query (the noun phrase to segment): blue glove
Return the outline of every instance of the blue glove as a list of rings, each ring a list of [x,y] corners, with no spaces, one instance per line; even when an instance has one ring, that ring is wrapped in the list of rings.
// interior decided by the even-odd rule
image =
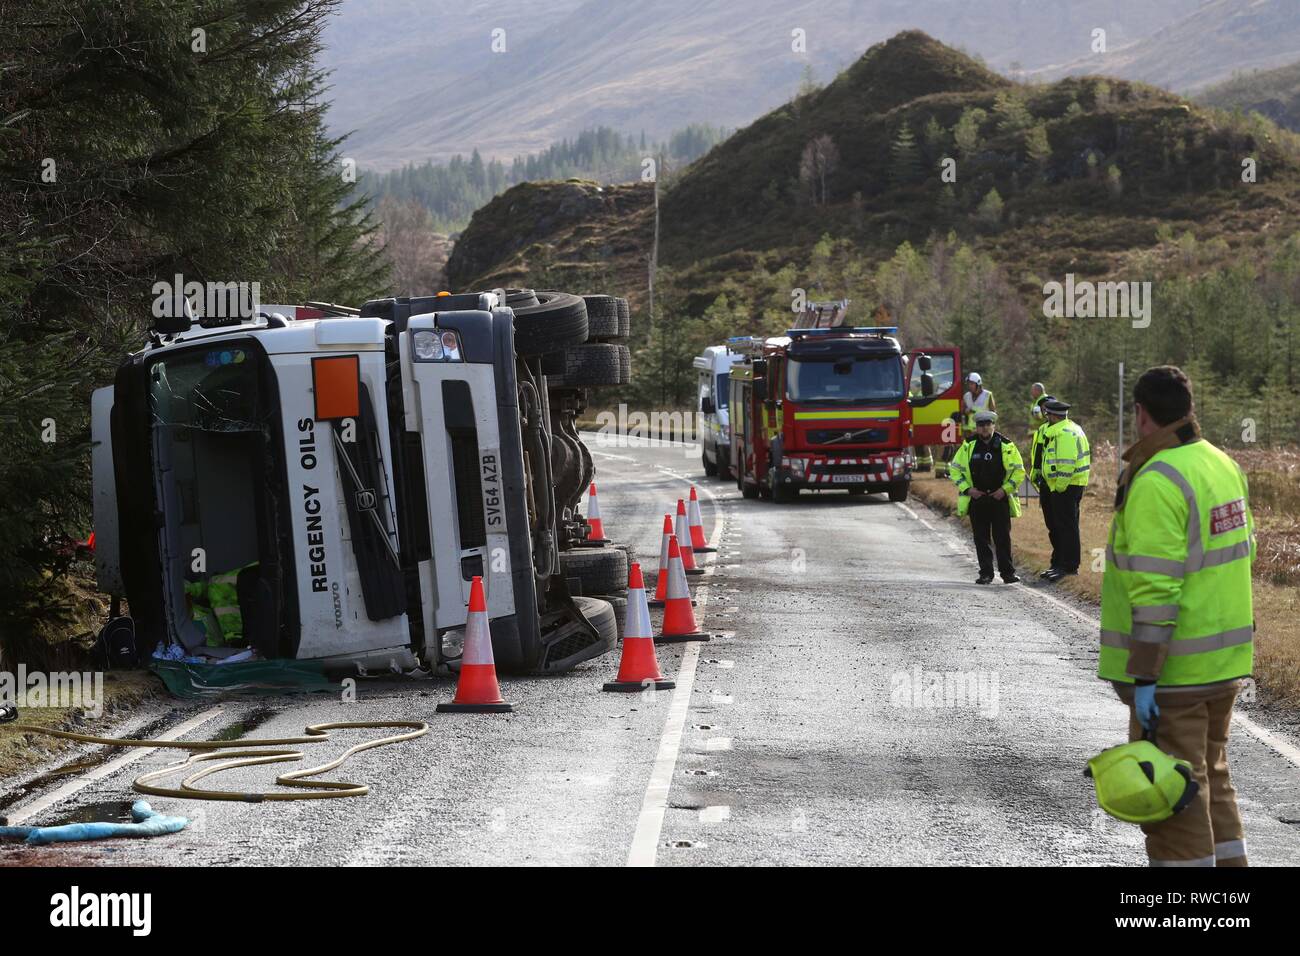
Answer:
[[[1148,731],[1152,730],[1154,722],[1159,715],[1159,711],[1156,701],[1156,683],[1135,686],[1134,699],[1135,711],[1140,724]]]

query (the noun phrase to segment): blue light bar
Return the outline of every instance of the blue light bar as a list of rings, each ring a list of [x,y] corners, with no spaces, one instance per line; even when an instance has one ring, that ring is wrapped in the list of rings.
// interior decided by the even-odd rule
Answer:
[[[802,329],[788,329],[785,334],[791,338],[811,335],[854,334],[895,335],[898,331],[898,327],[836,327],[832,328]]]

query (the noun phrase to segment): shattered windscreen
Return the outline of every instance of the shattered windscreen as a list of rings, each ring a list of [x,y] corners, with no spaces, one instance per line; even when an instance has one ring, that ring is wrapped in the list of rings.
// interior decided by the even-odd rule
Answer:
[[[154,360],[148,373],[157,490],[165,521],[160,533],[160,547],[167,580],[165,590],[173,632],[185,649],[220,658],[248,647],[254,629],[248,595],[258,593],[261,546],[269,531],[260,516],[269,514],[270,497],[274,495],[272,460],[274,410],[260,387],[260,352],[224,342],[214,347],[190,349]]]

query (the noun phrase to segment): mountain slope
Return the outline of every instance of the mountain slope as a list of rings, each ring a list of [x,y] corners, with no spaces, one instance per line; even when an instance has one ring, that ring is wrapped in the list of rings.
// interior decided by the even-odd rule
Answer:
[[[1273,69],[1300,59],[1300,6],[1293,0],[1211,0],[1187,17],[1139,41],[1127,44],[1111,36],[1109,42],[1110,52],[1076,59],[1063,65],[1043,70],[1038,74],[1046,80],[1069,75],[1106,74],[1150,83],[1181,92],[1194,91],[1226,80],[1240,71]]]
[[[736,128],[788,99],[807,66],[823,81],[853,61],[864,47],[912,26],[971,49],[999,68],[1044,66],[1086,51],[1092,27],[1105,26],[1115,44],[1134,41],[1194,10],[1201,0],[1089,0],[863,0],[586,0],[473,0],[455,5],[446,0],[349,0],[328,36],[327,64],[336,67],[332,121],[340,131],[356,129],[348,148],[362,166],[376,170],[477,149],[486,157],[508,158],[600,124],[657,138],[694,121]],[[506,52],[491,53],[491,31],[505,29]],[[807,52],[792,51],[792,30],[804,30]]]
[[[1205,90],[1197,98],[1200,102],[1213,107],[1244,112],[1259,112],[1278,124],[1294,131],[1300,131],[1300,62],[1279,69],[1238,74],[1228,81]]]
[[[1291,234],[1300,224],[1300,141],[1266,124],[1207,113],[1164,91],[1119,80],[1070,79],[1042,87],[1018,87],[925,35],[909,31],[873,48],[829,86],[771,112],[731,137],[685,171],[661,194],[660,259],[690,291],[688,307],[698,313],[724,288],[744,287],[752,270],[792,267],[791,282],[800,282],[812,250],[824,234],[849,242],[865,264],[889,259],[903,240],[918,243],[955,231],[991,254],[1027,291],[1067,272],[1096,277],[1154,268],[1151,256],[1164,230],[1190,230],[1203,239],[1220,239],[1239,254],[1267,236]],[[530,185],[506,192],[472,220],[448,266],[453,287],[481,286],[488,277],[532,278],[534,264],[542,264],[552,285],[571,268],[583,274],[643,275],[653,220],[646,187],[641,202],[617,209],[595,207],[581,223],[557,212],[567,187]],[[841,161],[827,176],[825,195],[812,198],[798,171],[805,144],[826,135],[837,145]],[[1241,182],[1242,157],[1258,159],[1259,183]],[[956,184],[939,180],[940,159],[956,157]],[[966,114],[975,136],[959,147],[952,132]]]

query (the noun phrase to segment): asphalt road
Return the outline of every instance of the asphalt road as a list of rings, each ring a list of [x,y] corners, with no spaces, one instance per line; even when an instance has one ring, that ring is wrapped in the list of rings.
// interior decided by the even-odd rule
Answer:
[[[241,732],[254,737],[297,735],[309,722],[424,718],[433,730],[420,740],[359,754],[332,776],[371,785],[371,795],[357,799],[257,804],[154,800],[156,809],[193,818],[190,830],[154,840],[114,841],[41,851],[41,860],[106,864],[560,864],[635,865],[986,864],[1076,865],[1145,863],[1140,831],[1100,814],[1081,772],[1088,757],[1124,739],[1125,710],[1094,674],[1096,630],[1087,613],[1053,599],[1046,585],[976,587],[973,554],[954,526],[915,503],[899,507],[878,496],[808,495],[789,505],[742,500],[733,485],[707,480],[692,449],[604,447],[593,441],[605,528],[654,570],[663,515],[698,482],[707,532],[720,547],[705,576],[691,579],[711,642],[659,647],[660,665],[678,689],[628,697],[600,692],[618,664],[612,656],[558,677],[502,680],[510,715],[437,715],[433,707],[453,694],[451,679],[365,679],[353,703],[318,695],[178,707],[169,721],[207,717],[190,735],[194,739]],[[1254,865],[1295,865],[1300,855],[1300,749],[1278,716],[1246,710],[1278,749],[1235,725],[1231,754]],[[3,812],[34,824],[110,818],[130,805],[133,777],[179,758],[157,750],[88,784],[83,773],[54,781],[76,792],[50,802],[49,790],[30,793]],[[239,769],[204,782],[218,788],[264,790],[280,766]],[[376,732],[350,730],[307,750],[306,761],[318,764]],[[34,862],[33,851],[6,845],[0,865]],[[135,725],[165,715],[137,714]]]

